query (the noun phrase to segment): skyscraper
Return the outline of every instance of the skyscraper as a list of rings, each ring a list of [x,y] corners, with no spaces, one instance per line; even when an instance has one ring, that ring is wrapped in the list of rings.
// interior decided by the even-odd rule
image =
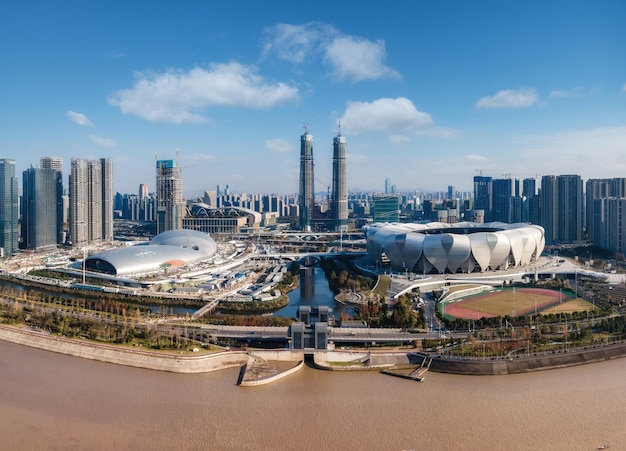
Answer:
[[[143,199],[147,197],[148,195],[148,187],[146,183],[142,183],[139,185],[138,194],[139,199]]]
[[[310,230],[312,216],[314,209],[314,202],[315,198],[314,189],[314,173],[313,150],[313,134],[312,136],[305,127],[305,132],[301,137],[300,175],[299,186],[299,225],[301,230]]]
[[[585,227],[589,239],[596,245],[600,247],[606,247],[606,232],[602,225],[606,219],[606,202],[597,202],[602,199],[615,198],[622,198],[626,197],[626,178],[615,178],[613,179],[590,179],[586,181],[585,198]],[[599,209],[597,212],[596,207]]]
[[[23,184],[22,197],[22,219],[21,230],[22,242],[25,248],[37,251],[48,248],[55,247],[58,242],[59,233],[57,229],[58,225],[57,182],[58,170],[50,168],[38,168],[32,167],[23,172],[22,180]]]
[[[157,234],[166,231],[182,228],[183,218],[185,211],[185,206],[182,189],[182,172],[176,161],[172,160],[157,160],[156,167],[157,223]]]
[[[558,241],[568,243],[578,242],[582,240],[583,224],[583,184],[580,175],[561,175],[557,177],[558,195],[557,211],[558,219],[557,237]]]
[[[339,133],[333,140],[333,163],[332,194],[332,218],[334,225],[335,231],[347,231],[347,220],[348,216],[347,201],[348,196],[347,191],[346,162],[346,138]]]
[[[489,222],[492,221],[492,207],[493,203],[492,196],[492,178],[487,176],[474,176],[474,210],[484,210],[485,222]]]
[[[548,175],[542,176],[541,183],[540,215],[541,219],[540,225],[544,227],[546,242],[572,243],[582,240],[583,220],[583,196],[582,181],[579,175],[562,175],[556,176]]]
[[[19,217],[18,204],[18,184],[15,172],[15,161],[12,159],[0,159],[0,257],[8,257],[18,251],[18,221]]]
[[[492,180],[492,200],[493,212],[491,216],[491,220],[507,223],[512,223],[512,208],[513,188],[513,184],[510,178],[498,179]]]
[[[113,187],[112,160],[107,158],[96,160],[75,159],[71,160],[71,170],[69,182],[70,192],[70,232],[71,240],[74,245],[82,245],[113,240]]]
[[[557,178],[553,175],[544,175],[541,179],[540,210],[540,224],[544,229],[546,242],[552,242],[556,241],[557,233],[557,221],[558,217],[557,212],[557,196],[558,192],[557,187]]]
[[[56,171],[55,196],[53,201],[56,206],[56,243],[59,244],[64,242],[64,221],[66,214],[64,206],[63,195],[62,159],[58,157],[40,157],[40,169],[51,169]]]

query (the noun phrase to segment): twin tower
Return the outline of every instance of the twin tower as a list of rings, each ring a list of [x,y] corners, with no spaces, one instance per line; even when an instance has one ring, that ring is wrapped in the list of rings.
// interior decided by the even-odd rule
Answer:
[[[301,230],[310,231],[313,225],[319,226],[329,223],[316,214],[315,205],[313,148],[313,137],[305,126],[305,132],[300,139],[301,146],[299,192],[299,225]],[[346,138],[339,133],[333,140],[332,182],[330,204],[330,227],[325,227],[338,232],[347,231],[347,221],[348,217],[347,200],[346,153]]]

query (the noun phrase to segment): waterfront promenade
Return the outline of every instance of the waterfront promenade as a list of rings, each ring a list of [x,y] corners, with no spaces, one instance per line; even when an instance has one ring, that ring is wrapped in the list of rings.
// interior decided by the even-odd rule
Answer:
[[[356,370],[380,370],[399,365],[413,364],[418,365],[427,357],[433,358],[429,371],[466,375],[504,375],[575,366],[626,357],[626,341],[566,351],[503,358],[461,358],[425,353],[418,353],[405,349],[389,350],[374,352],[366,350],[342,351],[262,350],[246,351],[227,351],[196,355],[181,355],[173,353],[141,350],[55,336],[22,328],[2,326],[0,328],[0,340],[82,358],[147,369],[178,373],[205,373],[233,367],[243,367],[247,365],[256,376],[248,376],[249,385],[261,385],[263,379],[277,380],[281,377],[273,377],[292,366],[286,365],[279,371],[273,366],[269,372],[263,369],[262,361],[289,362],[303,362],[306,354],[312,355],[316,368],[347,371]]]

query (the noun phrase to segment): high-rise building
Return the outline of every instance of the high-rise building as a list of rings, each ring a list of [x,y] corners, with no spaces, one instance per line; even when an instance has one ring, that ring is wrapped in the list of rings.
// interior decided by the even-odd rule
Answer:
[[[604,222],[606,219],[606,203],[600,202],[596,202],[601,199],[616,198],[622,198],[626,197],[626,178],[614,178],[612,179],[588,179],[585,185],[585,227],[589,241],[590,240],[599,247],[606,248],[606,231],[604,227]],[[596,212],[596,206],[600,209]],[[599,228],[595,228],[597,224]]]
[[[40,169],[51,169],[56,171],[55,196],[54,200],[56,207],[56,232],[57,234],[56,243],[61,245],[65,240],[64,233],[65,225],[65,221],[67,214],[64,204],[64,193],[62,167],[62,159],[58,157],[40,157]]]
[[[512,223],[512,212],[513,184],[510,178],[505,179],[498,179],[492,180],[492,211],[491,220],[507,223]]]
[[[375,195],[373,199],[373,222],[387,222],[391,223],[395,222],[399,222],[400,206],[400,198],[396,195]]]
[[[522,196],[527,197],[532,197],[536,195],[536,179],[534,178],[525,178],[522,182]]]
[[[305,127],[305,132],[301,137],[300,141],[301,145],[300,168],[299,193],[299,225],[301,230],[309,230],[311,225],[312,216],[314,209],[314,202],[315,198],[314,189],[314,172],[313,149],[313,134],[312,136]]]
[[[157,234],[166,231],[182,228],[185,211],[185,203],[183,198],[182,183],[182,174],[181,169],[174,160],[157,160],[156,165],[156,169],[157,223]]]
[[[146,183],[142,183],[139,185],[138,194],[139,199],[142,199],[147,197],[148,195],[148,187]]]
[[[558,192],[557,187],[557,178],[553,175],[544,175],[541,179],[540,208],[540,224],[544,229],[546,242],[554,242],[557,238],[557,221],[558,217],[557,210],[557,196]]]
[[[562,175],[556,176],[548,175],[541,178],[540,209],[540,225],[544,227],[546,242],[572,243],[582,240],[583,224],[583,196],[582,181],[579,175]]]
[[[23,246],[27,249],[38,251],[43,249],[55,247],[59,238],[57,216],[58,212],[57,195],[58,170],[50,168],[38,168],[32,167],[23,172],[22,180],[23,184],[21,209],[22,213],[21,233]]]
[[[15,161],[12,159],[0,159],[0,257],[8,257],[18,251],[18,222],[19,218],[18,187],[18,183],[15,171]]]
[[[474,176],[474,204],[473,208],[476,210],[484,210],[485,222],[488,222],[492,221],[492,208],[493,204],[492,191],[492,178],[487,176]]]
[[[559,242],[566,243],[580,242],[582,240],[583,226],[583,184],[580,175],[561,175],[557,177],[558,194],[557,213],[558,218],[557,239]]]
[[[392,185],[391,180],[388,176],[385,180],[385,184],[384,191],[385,194],[391,194],[392,192]]]
[[[447,191],[447,199],[451,200],[456,198],[456,187],[453,185],[449,185]]]
[[[90,160],[74,158],[71,162],[71,170],[69,182],[70,192],[70,230],[71,242],[75,245],[82,245],[113,240],[113,179],[112,160],[108,158],[97,160]]]
[[[347,224],[348,214],[347,201],[348,197],[347,188],[346,163],[346,138],[339,133],[333,140],[333,165],[332,169],[333,173],[332,184],[332,204],[331,208],[332,214],[332,220],[336,231],[347,231]]]

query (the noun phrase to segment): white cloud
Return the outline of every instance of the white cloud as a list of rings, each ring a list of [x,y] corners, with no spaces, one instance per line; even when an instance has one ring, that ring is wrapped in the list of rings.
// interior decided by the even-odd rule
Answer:
[[[487,161],[490,160],[486,157],[480,155],[472,154],[468,154],[464,156],[466,157],[464,158],[475,161]]]
[[[298,100],[298,89],[283,83],[270,84],[257,74],[256,68],[235,62],[225,64],[210,64],[208,69],[197,67],[187,72],[179,70],[169,70],[163,73],[136,73],[134,86],[130,89],[116,91],[108,99],[109,104],[119,107],[123,113],[134,115],[153,122],[186,123],[205,123],[207,119],[203,114],[204,110],[210,107],[236,107],[256,109],[266,109],[282,103]]]
[[[91,140],[93,142],[99,146],[109,148],[115,147],[116,143],[113,139],[100,137],[94,134],[89,134],[88,136]]]
[[[358,37],[346,36],[334,39],[326,48],[326,57],[333,67],[333,73],[338,79],[356,82],[367,80],[373,80],[389,78],[401,78],[398,72],[384,65],[384,61],[386,58],[385,43],[381,40],[374,42]]]
[[[339,32],[331,26],[318,22],[311,22],[301,25],[279,24],[265,29],[264,32],[266,40],[263,49],[263,55],[267,57],[274,54],[280,59],[286,60],[295,63],[303,63],[310,59],[313,55],[319,52],[324,42],[328,40],[328,37],[336,35]]]
[[[583,179],[594,178],[605,178],[622,177],[626,170],[626,126],[624,127],[608,127],[585,130],[569,131],[528,137],[522,141],[519,149],[514,152],[521,158],[511,164],[518,172],[531,173],[537,172],[537,161],[541,161],[541,175],[579,174]]]
[[[71,110],[69,110],[66,114],[67,117],[74,122],[79,125],[88,127],[92,127],[93,125],[91,121],[83,114],[75,112]]]
[[[385,44],[383,40],[372,41],[359,36],[346,35],[330,25],[319,22],[311,22],[301,25],[278,24],[265,30],[265,41],[263,51],[263,57],[274,55],[280,59],[300,64],[315,61],[321,54],[326,62],[330,64],[332,73],[337,79],[355,82],[388,78],[400,78],[399,73],[385,65],[386,53]]]
[[[291,145],[284,140],[279,138],[275,138],[273,139],[269,139],[265,141],[265,148],[269,151],[274,154],[281,153],[290,152],[295,150],[295,147]]]
[[[569,91],[561,90],[552,90],[549,96],[551,98],[566,98],[570,96],[571,95]]]
[[[533,105],[539,102],[539,95],[535,88],[523,88],[518,90],[501,90],[496,95],[483,97],[477,101],[476,106],[478,108],[502,109],[505,108],[525,108]]]
[[[401,97],[395,99],[385,98],[379,99],[371,103],[363,102],[349,102],[344,115],[341,119],[342,129],[349,134],[357,134],[371,132],[397,134],[420,130],[433,124],[431,116],[427,113],[418,111],[410,100]]]
[[[622,86],[621,91],[622,93],[626,92],[626,83]]]

